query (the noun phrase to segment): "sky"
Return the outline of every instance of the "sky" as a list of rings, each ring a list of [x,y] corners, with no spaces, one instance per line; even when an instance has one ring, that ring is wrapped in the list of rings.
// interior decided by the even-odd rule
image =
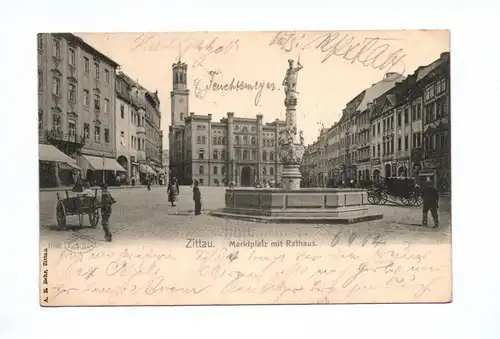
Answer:
[[[188,65],[187,84],[190,91],[189,111],[198,114],[212,113],[213,119],[218,121],[232,111],[239,117],[254,117],[259,113],[264,115],[264,122],[272,122],[277,118],[285,120],[284,93],[281,85],[288,65],[288,59],[299,60],[303,67],[299,74],[297,88],[298,93],[297,118],[298,129],[304,130],[305,143],[309,144],[316,140],[321,125],[328,127],[338,120],[346,104],[365,89],[382,80],[387,72],[411,74],[420,66],[427,65],[439,58],[440,53],[450,51],[450,33],[444,30],[396,30],[392,31],[326,31],[240,32],[131,33],[75,33],[88,43],[118,63],[124,72],[152,92],[158,90],[162,115],[161,127],[167,137],[171,118],[170,92],[172,88],[172,64],[180,60]],[[224,85],[243,84],[224,91]],[[164,149],[168,144],[168,140],[164,138]]]

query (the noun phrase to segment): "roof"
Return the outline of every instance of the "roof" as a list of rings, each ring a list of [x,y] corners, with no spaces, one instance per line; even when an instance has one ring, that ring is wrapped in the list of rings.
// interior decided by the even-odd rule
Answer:
[[[95,54],[106,61],[115,68],[119,66],[119,64],[115,61],[89,44],[83,39],[74,34],[70,33],[54,33],[55,35],[59,35],[63,36],[67,39],[69,40],[73,40],[78,43],[84,48],[88,49],[93,54]]]
[[[429,73],[443,63],[443,59],[439,58],[441,59],[438,59],[432,63],[428,65],[417,69],[416,74],[417,72],[417,82],[421,80],[426,77]]]
[[[367,109],[369,103],[373,102],[377,98],[384,94],[388,91],[395,86],[396,83],[401,81],[401,80],[405,79],[405,76],[399,73],[391,72],[392,73],[387,73],[383,80],[380,81],[364,91],[364,95],[361,101],[356,110],[361,112]]]

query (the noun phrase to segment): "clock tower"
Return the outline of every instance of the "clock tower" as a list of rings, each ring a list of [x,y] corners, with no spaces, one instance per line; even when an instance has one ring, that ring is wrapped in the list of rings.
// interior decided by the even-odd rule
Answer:
[[[187,66],[184,62],[183,64],[180,60],[172,65],[172,80],[173,82],[171,94],[171,125],[176,126],[184,126],[184,118],[189,115],[189,91],[187,88]]]

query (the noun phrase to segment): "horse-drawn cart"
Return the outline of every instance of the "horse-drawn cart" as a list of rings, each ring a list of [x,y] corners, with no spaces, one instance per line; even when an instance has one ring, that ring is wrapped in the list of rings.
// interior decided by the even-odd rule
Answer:
[[[420,206],[423,202],[420,190],[413,178],[387,178],[385,185],[378,185],[368,191],[368,200],[371,204],[382,205],[387,203],[388,201],[396,204],[410,206]]]
[[[66,216],[79,216],[79,223],[82,228],[84,220],[84,215],[88,214],[90,226],[94,228],[98,225],[99,219],[99,208],[98,193],[96,188],[94,196],[81,194],[70,197],[67,189],[65,192],[67,197],[61,199],[59,193],[57,193],[56,213],[58,230],[62,231],[67,229]]]

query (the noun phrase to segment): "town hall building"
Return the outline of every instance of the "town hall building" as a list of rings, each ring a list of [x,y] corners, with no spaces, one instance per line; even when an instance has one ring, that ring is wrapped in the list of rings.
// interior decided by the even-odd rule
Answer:
[[[228,112],[227,116],[217,121],[212,120],[212,114],[199,115],[189,111],[189,90],[187,86],[187,65],[180,61],[172,65],[173,87],[171,93],[171,124],[169,128],[170,170],[170,176],[178,179],[180,184],[189,185],[195,180],[199,181],[200,185],[211,186],[222,186],[234,181],[237,186],[253,186],[257,181],[263,184],[267,181],[271,184],[278,183],[282,170],[282,165],[279,160],[278,147],[278,140],[279,132],[285,128],[285,122],[278,119],[270,123],[264,123],[262,113],[253,118],[236,117],[234,112]]]

